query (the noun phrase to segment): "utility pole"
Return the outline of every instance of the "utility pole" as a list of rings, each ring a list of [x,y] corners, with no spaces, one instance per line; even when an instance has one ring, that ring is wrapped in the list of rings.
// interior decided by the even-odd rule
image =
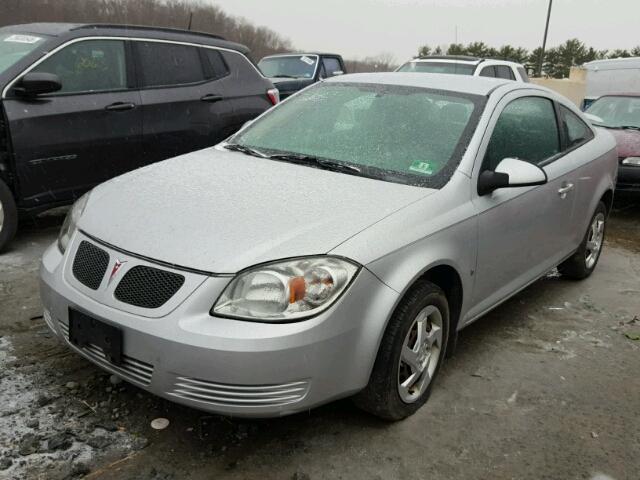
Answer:
[[[540,55],[538,69],[538,76],[540,77],[542,74],[542,70],[545,52],[547,37],[550,18],[551,11],[552,7],[552,0],[549,0],[548,10],[546,20],[544,35],[543,39],[542,48]]]

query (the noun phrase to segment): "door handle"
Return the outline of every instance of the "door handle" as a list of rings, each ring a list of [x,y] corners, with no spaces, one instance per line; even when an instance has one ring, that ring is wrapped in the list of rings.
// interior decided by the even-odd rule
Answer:
[[[106,110],[111,111],[124,111],[133,109],[137,106],[133,103],[127,102],[117,102],[112,104],[105,107]]]
[[[217,102],[223,100],[223,98],[221,95],[213,94],[208,94],[201,97],[201,101],[212,103]]]
[[[572,183],[564,183],[562,187],[558,189],[558,193],[559,195],[562,199],[566,198],[567,194],[574,188],[574,184]]]

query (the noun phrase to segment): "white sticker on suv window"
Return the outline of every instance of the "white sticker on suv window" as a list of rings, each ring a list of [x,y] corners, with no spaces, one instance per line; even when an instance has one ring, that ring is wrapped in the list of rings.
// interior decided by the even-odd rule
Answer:
[[[19,34],[13,34],[3,40],[6,42],[20,43],[33,44],[41,40],[41,37]]]
[[[309,65],[313,65],[315,62],[315,60],[306,56],[303,56],[299,59],[303,62]]]

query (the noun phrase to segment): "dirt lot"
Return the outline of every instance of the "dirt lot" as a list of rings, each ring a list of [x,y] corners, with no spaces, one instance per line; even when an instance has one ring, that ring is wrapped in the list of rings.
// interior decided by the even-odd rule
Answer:
[[[395,424],[384,423],[355,409],[347,399],[310,412],[282,419],[250,421],[214,417],[155,398],[134,387],[117,381],[64,347],[46,330],[38,294],[37,272],[40,254],[56,236],[61,217],[48,217],[36,225],[26,224],[10,252],[0,256],[0,478],[88,478],[105,480],[119,478],[183,479],[244,478],[279,479],[363,478],[496,479],[640,479],[640,338],[640,246],[640,201],[618,200],[609,228],[607,245],[595,274],[585,282],[569,282],[552,273],[462,332],[457,354],[445,366],[429,403],[411,419]],[[161,416],[171,421],[165,430],[152,430],[150,421]]]

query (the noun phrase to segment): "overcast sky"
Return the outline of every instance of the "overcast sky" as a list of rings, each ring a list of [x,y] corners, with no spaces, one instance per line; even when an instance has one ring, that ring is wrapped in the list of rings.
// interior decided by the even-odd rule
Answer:
[[[223,8],[227,13],[244,17],[257,24],[267,26],[290,39],[297,49],[334,51],[350,58],[361,58],[387,52],[392,53],[399,62],[416,54],[419,45],[433,45],[453,43],[457,24],[457,42],[482,41],[496,47],[506,44],[532,49],[540,45],[543,33],[548,0],[205,0]],[[640,0],[554,0],[547,45],[554,46],[569,38],[577,37],[590,46],[600,49],[630,48],[639,44]]]

